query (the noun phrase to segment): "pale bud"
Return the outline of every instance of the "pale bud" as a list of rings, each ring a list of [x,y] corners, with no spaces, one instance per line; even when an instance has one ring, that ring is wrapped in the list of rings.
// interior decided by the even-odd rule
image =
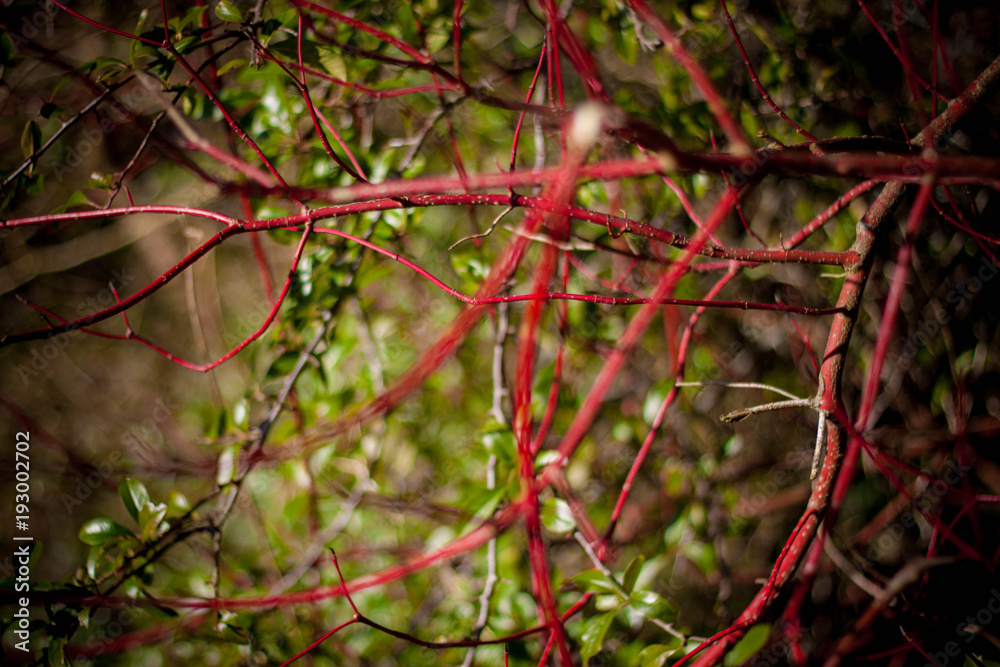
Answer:
[[[569,127],[567,138],[568,149],[573,152],[587,152],[600,138],[603,131],[603,125],[608,113],[606,106],[598,102],[588,101],[576,109]]]

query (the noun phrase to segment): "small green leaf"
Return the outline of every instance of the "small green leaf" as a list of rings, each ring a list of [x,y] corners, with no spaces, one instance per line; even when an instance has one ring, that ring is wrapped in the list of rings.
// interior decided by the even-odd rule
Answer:
[[[505,489],[501,488],[492,492],[475,513],[475,517],[482,520],[489,518],[505,495]]]
[[[628,564],[622,577],[622,587],[626,593],[631,594],[634,589],[636,581],[639,575],[645,562],[645,556],[639,555]]]
[[[712,544],[695,540],[681,544],[681,551],[691,562],[695,564],[702,573],[707,575],[713,572],[717,569],[717,562],[715,550]]]
[[[646,424],[651,425],[654,421],[661,408],[664,401],[670,391],[671,387],[670,383],[659,383],[652,388],[646,396],[643,407],[643,418]]]
[[[148,501],[140,508],[138,521],[141,529],[141,538],[145,541],[151,539],[159,534],[162,521],[167,511],[167,505],[163,503],[155,504]]]
[[[13,62],[17,55],[18,51],[17,45],[11,35],[5,31],[0,34],[0,64],[9,64]]]
[[[432,54],[437,53],[444,49],[449,42],[452,36],[451,31],[446,29],[441,25],[430,30],[426,38],[426,48],[428,52]]]
[[[56,213],[62,213],[63,211],[67,211],[75,206],[88,206],[93,208],[94,202],[90,201],[85,194],[78,190],[67,198],[63,205],[51,212]]]
[[[599,653],[604,642],[605,636],[612,623],[618,610],[612,610],[600,615],[592,617],[585,622],[581,638],[581,647],[580,652],[585,667],[589,666],[589,659]]]
[[[280,28],[282,24],[278,19],[272,18],[264,22],[260,29],[260,34],[262,38],[266,40],[270,38],[278,28]],[[262,44],[267,45],[266,41]]]
[[[114,539],[134,536],[133,532],[124,526],[107,518],[95,518],[85,523],[81,528],[79,534],[80,540],[89,545],[94,546],[100,546]]]
[[[220,487],[229,484],[233,479],[235,472],[237,459],[238,447],[235,445],[228,448],[222,452],[218,460],[216,482]]]
[[[546,500],[543,504],[541,511],[541,520],[544,527],[551,532],[561,535],[567,535],[575,528],[575,521],[569,506],[564,500],[552,497]]]
[[[25,192],[31,196],[36,196],[44,190],[44,174],[40,173],[34,173],[29,177],[25,191]]]
[[[92,579],[97,579],[97,573],[98,561],[101,555],[102,551],[101,549],[95,547],[90,549],[88,555],[86,563],[86,571],[88,576]]]
[[[615,31],[613,40],[616,53],[627,64],[634,65],[636,61],[639,49],[638,40],[629,35],[623,31]]]
[[[65,656],[65,650],[66,639],[62,637],[50,639],[47,649],[47,658],[46,663],[55,667],[59,667],[68,665]]]
[[[595,569],[592,569],[581,572],[571,578],[586,591],[596,593],[610,593],[618,596],[623,603],[625,597],[624,592],[615,582],[611,580],[603,573]]]
[[[561,454],[556,450],[547,450],[540,453],[535,460],[535,469],[539,470],[560,459]]]
[[[219,77],[234,68],[242,68],[249,65],[249,61],[247,59],[235,58],[220,66],[218,73]]]
[[[342,57],[333,47],[321,46],[317,48],[319,61],[325,70],[333,77],[341,81],[347,81],[347,70]]]
[[[964,667],[1000,667],[1000,661],[989,659],[984,657],[980,657],[976,663],[966,654],[965,659]]]
[[[228,0],[220,0],[214,11],[218,17],[225,21],[235,23],[243,23],[243,14],[233,3]]]
[[[132,518],[138,522],[139,513],[144,504],[149,501],[149,495],[147,490],[141,482],[130,477],[126,477],[120,484],[118,490],[119,495],[126,510]]]
[[[206,5],[191,7],[183,17],[179,16],[172,18],[167,22],[172,31],[180,37],[185,27],[191,24],[198,25],[202,16],[208,8]]]
[[[110,189],[115,175],[112,173],[93,172],[90,177],[90,181],[88,187],[96,189]]]
[[[282,378],[289,374],[297,365],[301,356],[300,352],[294,350],[290,350],[285,352],[273,361],[265,374],[265,378],[269,380]],[[242,413],[234,408],[234,421],[238,424],[242,424],[246,416],[246,403],[242,402]]]
[[[30,158],[37,150],[41,144],[41,132],[38,124],[31,120],[25,126],[22,133],[21,142],[22,152],[25,159]]]
[[[502,460],[506,461],[513,460],[516,455],[516,442],[512,431],[509,426],[495,422],[491,422],[486,425],[482,432],[481,441],[486,452],[493,454]]]
[[[286,217],[290,214],[288,210],[275,205],[265,204],[256,208],[255,214],[258,220],[270,220],[282,217]]]
[[[630,606],[639,614],[645,618],[654,618],[662,620],[663,617],[673,614],[673,607],[661,596],[653,591],[644,590],[631,593],[629,597]]]
[[[168,497],[168,506],[170,510],[177,513],[181,513],[190,510],[191,506],[190,503],[184,494],[176,490],[172,490]]]
[[[762,623],[751,628],[726,656],[724,662],[725,667],[734,667],[742,663],[760,651],[766,643],[770,635],[771,629],[771,625],[766,623]]]
[[[637,667],[661,667],[666,663],[666,659],[678,651],[680,645],[671,647],[671,646],[659,644],[646,646],[638,655],[636,663]]]

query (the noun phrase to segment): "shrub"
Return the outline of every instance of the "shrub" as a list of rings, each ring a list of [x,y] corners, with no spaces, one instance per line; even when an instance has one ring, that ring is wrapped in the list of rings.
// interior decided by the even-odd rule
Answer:
[[[8,654],[59,663],[120,662],[286,663],[307,655],[321,664],[765,664],[878,660],[985,663],[996,659],[997,459],[991,440],[998,428],[996,276],[997,102],[997,14],[991,3],[881,2],[589,3],[221,2],[125,8],[98,3],[12,2],[2,16],[3,145],[3,404],[10,419],[11,465],[34,463],[15,529],[35,538],[27,593],[18,587],[21,561],[12,561],[7,588],[26,594],[7,626]]]

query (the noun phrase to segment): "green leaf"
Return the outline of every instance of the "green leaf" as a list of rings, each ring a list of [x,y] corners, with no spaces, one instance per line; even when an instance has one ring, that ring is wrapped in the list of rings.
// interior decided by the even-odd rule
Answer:
[[[445,48],[451,39],[452,32],[443,26],[436,26],[430,30],[426,38],[426,48],[429,53],[434,54],[439,52]]]
[[[99,546],[118,538],[134,537],[134,533],[124,526],[116,522],[106,518],[95,518],[85,523],[81,528],[79,532],[79,539],[90,546]]]
[[[695,564],[702,573],[707,575],[715,571],[717,567],[717,561],[714,546],[711,544],[695,540],[681,545],[681,551],[685,557]]]
[[[190,503],[184,494],[176,490],[171,490],[171,491],[168,497],[168,507],[172,512],[181,513],[188,511],[191,507]]]
[[[94,207],[94,203],[81,191],[75,191],[69,196],[63,204],[52,211],[53,214],[63,212],[77,206],[81,206]]]
[[[235,58],[220,66],[218,73],[219,77],[232,69],[237,67],[242,68],[249,65],[249,61],[247,59]]]
[[[1000,667],[1000,661],[998,661],[982,657],[981,655],[977,654],[978,662],[975,662],[967,655],[964,663],[965,667]]]
[[[31,120],[25,126],[22,133],[21,142],[21,147],[24,158],[30,158],[38,149],[41,144],[41,132],[39,126],[35,121]]]
[[[654,618],[662,620],[662,617],[673,615],[673,608],[664,598],[655,592],[646,590],[647,591],[637,591],[630,594],[629,598],[630,606],[639,614],[645,618]]]
[[[218,17],[225,21],[235,23],[243,23],[243,14],[233,3],[228,0],[220,0],[214,11]]]
[[[643,418],[646,424],[651,425],[654,421],[663,403],[671,388],[671,383],[661,382],[654,386],[648,393],[645,399],[643,407]]]
[[[516,455],[516,443],[513,432],[509,426],[495,422],[490,422],[482,429],[481,441],[486,452],[496,455],[499,459],[507,461],[513,460]]]
[[[475,517],[479,519],[484,520],[491,516],[505,494],[505,488],[500,488],[493,491],[489,496],[475,512]]]
[[[766,643],[770,635],[771,629],[771,625],[766,623],[762,623],[751,628],[726,656],[724,662],[725,667],[734,667],[742,663],[760,651]]]
[[[300,351],[290,350],[285,352],[272,362],[265,375],[265,379],[270,380],[282,378],[289,374],[298,362],[301,355]],[[242,415],[234,415],[234,419],[238,424],[243,422]]]
[[[641,651],[637,658],[636,663],[637,667],[662,667],[666,662],[667,658],[677,652],[680,647],[679,644],[672,647],[668,645],[658,644],[654,644],[646,647]]]
[[[86,571],[90,579],[97,579],[97,569],[102,550],[96,547],[92,547],[89,551],[86,563]]]
[[[278,206],[270,204],[265,204],[256,208],[255,215],[258,220],[269,220],[288,216],[291,213],[287,210]]]
[[[263,45],[266,46],[271,37],[277,29],[281,27],[281,21],[274,18],[272,18],[265,21],[259,30]]]
[[[25,192],[31,196],[36,196],[44,190],[44,173],[34,173],[29,177],[25,191]]]
[[[0,64],[9,64],[14,61],[18,53],[17,45],[15,43],[11,38],[10,34],[5,31],[0,34]]]
[[[600,652],[606,634],[612,623],[618,610],[612,610],[600,615],[592,617],[585,622],[581,638],[581,645],[580,654],[583,659],[583,663],[585,667],[589,666],[589,659]]]
[[[47,649],[47,664],[58,667],[70,664],[65,660],[65,651],[66,639],[62,637],[50,639]]]
[[[207,5],[191,7],[183,17],[179,16],[173,18],[168,21],[169,28],[179,36],[187,25],[194,24],[196,27],[200,22],[202,16],[208,8]],[[139,31],[141,29],[141,23],[144,21],[140,21]]]
[[[120,484],[118,490],[119,495],[126,510],[132,518],[138,522],[139,513],[144,504],[149,501],[149,495],[147,489],[141,482],[130,477],[126,477]]]
[[[347,70],[343,59],[339,53],[331,47],[325,46],[319,46],[317,49],[319,62],[327,72],[333,77],[341,81],[347,81]]]
[[[586,591],[596,593],[611,593],[616,595],[624,602],[625,597],[624,592],[615,582],[611,580],[603,573],[595,569],[590,569],[582,572],[572,577],[572,580],[582,587]]]
[[[112,183],[115,175],[112,173],[93,172],[90,177],[89,187],[96,189],[110,189]]]
[[[141,537],[143,541],[148,540],[158,535],[160,531],[161,523],[167,511],[167,505],[164,503],[154,504],[148,501],[140,508],[138,521],[141,529]]]
[[[541,520],[544,527],[551,532],[561,535],[567,535],[575,528],[575,521],[569,506],[564,500],[552,497],[546,500],[543,504],[541,511]]]
[[[535,460],[535,471],[539,470],[560,459],[561,454],[556,450],[547,450],[539,453]]]
[[[634,589],[636,581],[645,563],[645,556],[639,555],[628,564],[622,577],[622,587],[626,593],[631,594]]]
[[[237,445],[233,445],[222,452],[218,460],[216,482],[220,487],[229,484],[233,479],[235,472],[239,447]]]
[[[614,31],[614,39],[613,39],[615,50],[619,57],[626,63],[630,65],[634,65],[637,59],[639,48],[638,41],[624,29],[619,31]]]

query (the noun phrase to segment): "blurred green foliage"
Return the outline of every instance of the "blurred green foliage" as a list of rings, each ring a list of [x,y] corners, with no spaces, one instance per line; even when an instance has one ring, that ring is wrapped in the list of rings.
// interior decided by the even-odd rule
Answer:
[[[63,384],[64,418],[40,408],[34,418],[73,454],[45,462],[34,501],[46,508],[49,548],[37,591],[52,592],[33,636],[38,660],[67,665],[74,648],[99,654],[101,664],[269,664],[286,660],[352,615],[346,600],[199,612],[158,602],[162,598],[256,598],[337,585],[339,578],[326,549],[335,548],[346,580],[362,577],[443,547],[517,499],[521,491],[511,419],[492,416],[497,307],[418,390],[382,418],[307,448],[307,435],[371,401],[411,368],[462,310],[462,304],[402,265],[342,238],[315,232],[294,272],[276,322],[223,372],[197,377],[131,342],[73,339],[91,382],[59,380],[76,361],[63,357],[24,389],[22,406],[45,404],[53,383]],[[544,10],[534,4],[465,2],[461,14],[461,69],[476,96],[454,88],[378,36],[308,10],[300,45],[298,12],[286,1],[267,2],[255,19],[252,3],[226,0],[215,4],[170,6],[166,34],[157,7],[116,12],[102,2],[72,6],[88,17],[172,46],[197,68],[216,97],[289,183],[322,189],[356,182],[326,151],[298,87],[297,60],[302,59],[312,100],[339,135],[323,129],[336,157],[349,164],[345,145],[371,181],[506,170],[518,113],[489,103],[488,96],[523,103],[545,36]],[[573,648],[583,665],[667,665],[732,618],[758,589],[797,516],[798,503],[780,503],[781,493],[807,488],[815,415],[777,412],[730,427],[718,415],[768,398],[760,392],[710,386],[681,392],[641,471],[612,540],[616,556],[600,571],[572,537],[579,527],[567,499],[546,488],[540,504],[552,582],[561,611],[589,592],[595,599],[566,624]],[[41,11],[35,3],[11,3],[0,39],[5,121],[0,126],[0,171],[10,176],[0,200],[3,219],[139,202],[190,205],[242,216],[239,195],[210,185],[199,171],[235,178],[206,155],[188,149],[156,96],[138,96],[144,71],[201,137],[259,167],[254,151],[228,134],[224,117],[167,50],[98,30],[60,12],[32,39],[21,28]],[[792,118],[822,137],[879,134],[902,139],[900,127],[919,129],[929,110],[908,100],[902,75],[852,1],[729,3],[760,81]],[[431,642],[500,637],[538,624],[523,526],[519,523],[496,538],[496,582],[485,627],[476,630],[480,595],[490,569],[484,547],[353,595],[354,604],[371,620]],[[613,102],[665,130],[683,149],[710,152],[721,134],[687,74],[623,3],[610,0],[564,3],[566,22],[597,64]],[[671,308],[643,336],[566,475],[599,531],[605,528],[633,460],[674,380],[673,345],[691,309]],[[253,249],[241,239],[222,247],[191,286],[198,305],[179,281],[132,316],[138,331],[179,356],[203,359],[230,349],[264,321],[273,295],[262,292]],[[694,331],[686,380],[767,382],[803,396],[816,388],[810,356],[821,351],[827,322],[764,312],[709,310]],[[412,259],[451,287],[473,294],[524,215],[515,210],[488,237],[462,240],[487,230],[501,210],[459,205],[352,214],[321,222]],[[568,426],[637,307],[573,303],[548,307],[539,330],[532,412],[543,419],[560,349],[564,353],[555,409],[538,465]],[[715,83],[747,135],[792,145],[803,140],[758,97],[717,3],[680,1],[656,5]],[[954,405],[955,373],[987,386],[997,361],[976,362],[979,346],[995,349],[996,312],[976,321],[963,310],[955,338],[929,341],[898,377],[884,419],[893,425],[914,405],[940,422]],[[675,249],[577,220],[572,230],[574,269],[566,292],[647,294]],[[155,254],[167,268],[218,227],[190,220],[177,236],[159,236],[155,252],[121,245],[13,286],[54,312],[75,312],[82,296],[103,288],[111,266],[140,265]],[[846,180],[773,176],[750,190],[741,204],[755,234],[775,248],[851,186]],[[453,2],[334,2],[337,11],[402,41],[454,74]],[[697,228],[662,179],[582,183],[576,204],[693,236]],[[843,281],[816,266],[770,265],[745,268],[720,299],[832,305]],[[311,651],[314,664],[459,664],[466,649],[431,650],[356,624]],[[954,242],[955,230],[937,221],[921,243],[925,287],[903,313],[909,328],[979,253]],[[104,221],[4,233],[5,261],[74,243],[112,223]],[[121,610],[78,605],[82,591],[120,594],[137,602],[127,631],[166,627],[169,642],[120,649],[109,630]],[[516,165],[559,164],[558,122],[526,116]],[[838,606],[829,574],[816,601],[812,646],[824,646],[856,610]],[[880,478],[854,488],[845,515],[859,530],[894,494]],[[282,283],[302,231],[278,228],[260,236],[275,284]],[[858,208],[842,211],[805,244],[808,249],[845,250],[853,243]],[[702,216],[725,186],[716,174],[678,174],[674,179]],[[180,406],[146,431],[147,459],[124,440],[161,392]],[[858,363],[847,372],[848,400],[855,394],[878,326],[877,309],[860,320]],[[251,191],[246,203],[259,220],[298,213],[288,196]],[[239,483],[247,449],[280,396],[286,399],[254,470]],[[5,334],[37,326],[37,315],[13,299],[13,287],[2,296]],[[773,627],[765,622],[743,637],[725,663],[739,665],[767,645]],[[66,124],[105,89],[135,101],[121,119],[105,108]],[[537,664],[543,643],[537,634],[506,644],[510,665]],[[81,499],[77,482],[113,450],[126,458]],[[693,272],[681,281],[676,296],[701,299],[720,273]],[[502,366],[509,387],[523,304],[513,304]],[[760,247],[734,216],[718,233],[726,246]],[[4,379],[16,384],[31,351],[4,349]],[[535,244],[512,280],[512,292],[526,293],[540,251]],[[567,105],[584,100],[584,87],[565,58],[561,59]],[[591,159],[639,156],[639,150],[608,136]],[[105,116],[116,124],[84,157],[76,153]],[[207,525],[226,506],[226,522],[163,544],[180,526]],[[985,62],[965,52],[954,64],[962,83]],[[474,664],[502,665],[501,646],[482,646]],[[999,414],[995,389],[975,400],[977,413]],[[548,105],[551,83],[545,70],[533,102]],[[216,311],[216,324],[188,325],[190,314]],[[119,381],[120,408],[96,398]],[[928,26],[907,25],[915,44],[928,41]],[[793,319],[812,343],[808,351],[788,320]],[[217,337],[199,344],[199,325]]]

